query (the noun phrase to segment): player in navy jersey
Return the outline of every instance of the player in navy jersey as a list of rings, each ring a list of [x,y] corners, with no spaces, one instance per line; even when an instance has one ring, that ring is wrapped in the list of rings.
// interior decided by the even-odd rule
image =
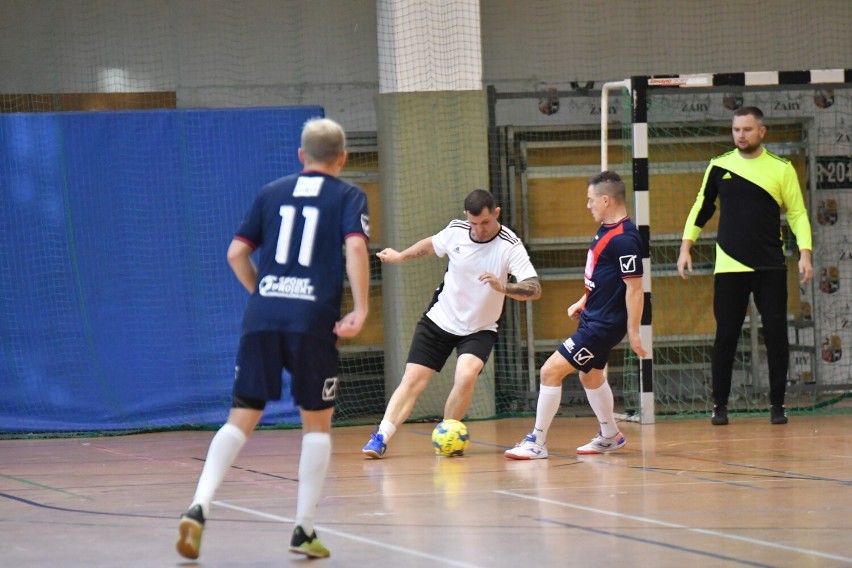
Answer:
[[[561,402],[563,379],[576,369],[600,427],[598,434],[587,444],[577,448],[577,454],[598,454],[616,450],[624,446],[626,440],[617,427],[613,411],[614,404],[613,395],[603,371],[611,350],[627,335],[632,349],[641,358],[647,356],[638,333],[644,304],[642,253],[642,239],[637,229],[627,216],[624,183],[615,172],[604,171],[591,178],[588,185],[587,206],[596,222],[602,223],[588,251],[584,274],[585,294],[567,309],[568,316],[579,321],[578,329],[549,357],[540,370],[541,384],[534,428],[519,444],[504,453],[507,458],[521,460],[548,458],[547,433]]]
[[[522,301],[539,299],[542,289],[525,247],[515,233],[499,223],[500,210],[490,192],[478,189],[471,192],[464,201],[465,221],[453,220],[439,233],[421,240],[402,252],[388,248],[376,254],[385,263],[399,263],[433,254],[449,257],[448,270],[428,309],[416,326],[402,380],[390,399],[382,421],[362,450],[368,457],[379,458],[384,455],[389,440],[410,414],[420,393],[425,389],[435,372],[440,371],[454,348],[458,354],[453,387],[445,404],[444,419],[463,420],[471,401],[476,380],[483,368],[496,341],[498,322],[506,296]],[[513,276],[517,282],[509,282],[509,275]]]
[[[177,547],[180,554],[193,559],[198,557],[202,532],[215,491],[262,416],[267,401],[281,399],[283,368],[292,375],[291,393],[301,412],[303,434],[298,477],[298,497],[295,524],[289,550],[310,557],[328,557],[329,552],[316,536],[313,521],[330,460],[332,415],[338,388],[338,337],[353,337],[361,331],[368,313],[369,265],[367,247],[369,224],[366,195],[361,189],[338,178],[346,160],[345,133],[337,123],[329,119],[310,119],[303,128],[298,155],[305,168],[299,173],[273,181],[261,189],[229,247],[227,257],[234,274],[251,295],[243,319],[232,398],[232,406],[227,422],[212,440],[190,509],[181,517]],[[341,318],[344,250],[346,271],[354,300],[354,310]],[[250,255],[259,248],[259,264],[255,266]]]

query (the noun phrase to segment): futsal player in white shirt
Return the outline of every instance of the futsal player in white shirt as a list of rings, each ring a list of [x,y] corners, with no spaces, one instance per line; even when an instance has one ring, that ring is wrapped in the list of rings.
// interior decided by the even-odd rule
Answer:
[[[382,421],[362,450],[368,457],[379,458],[385,454],[388,442],[411,413],[417,398],[426,387],[434,374],[442,368],[454,348],[458,354],[453,387],[446,402],[443,419],[463,420],[471,401],[476,380],[483,368],[496,342],[498,323],[506,296],[522,301],[535,300],[541,296],[541,286],[524,245],[515,233],[499,222],[500,210],[490,192],[477,188],[464,199],[465,220],[453,220],[439,233],[423,239],[401,252],[390,247],[376,254],[383,263],[399,263],[431,255],[449,258],[448,269],[427,310],[416,326],[402,380],[390,399]],[[508,281],[511,274],[516,282]]]

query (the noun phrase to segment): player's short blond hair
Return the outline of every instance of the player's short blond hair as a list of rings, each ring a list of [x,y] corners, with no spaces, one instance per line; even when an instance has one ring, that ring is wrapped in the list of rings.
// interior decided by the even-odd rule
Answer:
[[[301,138],[301,148],[307,160],[315,162],[326,163],[334,161],[345,151],[346,141],[345,133],[342,127],[332,119],[324,118],[315,118],[307,121],[303,128]]]

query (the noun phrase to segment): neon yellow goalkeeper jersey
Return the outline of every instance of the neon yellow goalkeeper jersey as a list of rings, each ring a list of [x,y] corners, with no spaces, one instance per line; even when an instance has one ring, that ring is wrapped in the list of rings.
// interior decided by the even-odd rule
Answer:
[[[699,193],[685,223],[683,239],[695,241],[705,225],[715,212],[718,198],[720,214],[716,248],[715,273],[785,269],[780,217],[782,208],[786,209],[788,223],[796,237],[799,249],[812,249],[811,228],[795,169],[789,161],[764,149],[757,158],[745,159],[735,149],[712,159],[707,167]]]

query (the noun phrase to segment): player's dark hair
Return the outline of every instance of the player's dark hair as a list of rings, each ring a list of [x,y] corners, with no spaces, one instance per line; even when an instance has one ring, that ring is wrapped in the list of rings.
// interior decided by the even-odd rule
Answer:
[[[626,190],[625,185],[622,179],[617,173],[608,170],[599,173],[591,177],[588,182],[588,185],[593,187],[595,192],[599,195],[607,195],[612,198],[623,203],[626,199]]]
[[[464,199],[464,210],[474,216],[480,215],[486,208],[489,212],[493,212],[496,208],[496,203],[493,196],[490,192],[483,189],[475,189]]]
[[[734,117],[740,117],[749,115],[753,116],[760,125],[763,125],[764,115],[762,111],[758,107],[754,106],[745,106],[738,109],[734,112]]]

